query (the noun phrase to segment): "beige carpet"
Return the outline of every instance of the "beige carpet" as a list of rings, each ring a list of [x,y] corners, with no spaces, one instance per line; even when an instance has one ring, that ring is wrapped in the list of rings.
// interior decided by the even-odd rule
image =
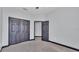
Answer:
[[[25,42],[20,43],[18,44],[12,45],[8,47],[2,49],[2,52],[76,52],[76,51],[68,48],[57,45],[49,42],[41,41],[41,39],[40,38],[36,38],[36,40]]]

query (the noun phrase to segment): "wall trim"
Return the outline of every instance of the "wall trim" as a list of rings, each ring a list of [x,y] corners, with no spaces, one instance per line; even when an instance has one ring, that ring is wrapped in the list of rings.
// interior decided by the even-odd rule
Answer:
[[[45,41],[47,42],[53,43],[64,47],[77,51],[79,51],[79,49],[72,47],[59,43],[48,40],[49,41]],[[44,41],[46,40],[42,40]]]

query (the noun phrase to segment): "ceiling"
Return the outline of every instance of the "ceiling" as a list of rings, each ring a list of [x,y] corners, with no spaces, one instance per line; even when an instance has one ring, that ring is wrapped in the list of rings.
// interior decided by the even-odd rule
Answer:
[[[56,7],[39,7],[39,9],[37,9],[34,7],[23,7],[20,9],[24,12],[34,15],[44,15],[49,13],[56,9]]]

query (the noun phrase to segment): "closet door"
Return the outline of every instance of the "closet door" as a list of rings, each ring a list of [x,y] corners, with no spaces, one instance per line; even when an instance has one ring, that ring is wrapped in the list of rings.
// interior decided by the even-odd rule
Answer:
[[[9,43],[10,45],[15,44],[16,44],[19,39],[19,23],[18,19],[14,18],[9,18]]]
[[[23,21],[25,20],[20,20],[20,42],[23,42],[24,40],[24,24],[23,26],[24,22]]]
[[[11,45],[15,44],[29,40],[30,40],[30,21],[25,20],[21,19],[14,18],[10,17],[9,20],[9,45]]]
[[[20,40],[21,42],[25,41],[30,40],[30,21],[25,20],[21,20],[20,25],[20,30],[21,28],[20,33]]]
[[[49,37],[49,21],[45,21],[43,22],[42,23],[42,40],[47,41],[48,41]]]
[[[26,41],[30,40],[30,22],[25,20],[23,21],[24,29],[23,33],[24,31],[24,41]]]
[[[21,32],[20,25],[20,19],[16,19],[16,20],[18,24],[16,36],[16,43],[20,43],[21,42],[20,39],[20,30]]]

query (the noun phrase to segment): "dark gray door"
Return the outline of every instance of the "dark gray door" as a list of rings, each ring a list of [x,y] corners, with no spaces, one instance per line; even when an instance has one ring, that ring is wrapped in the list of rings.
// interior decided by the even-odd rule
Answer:
[[[25,21],[24,19],[24,25],[23,23],[24,27],[24,41],[26,41],[30,40],[30,22],[29,21]]]
[[[25,20],[21,19],[20,19],[9,17],[9,43],[10,45],[19,43],[25,41],[29,40],[30,38],[30,33],[29,35],[30,31],[30,21]]]
[[[18,39],[19,41],[19,36],[18,38],[19,34],[18,36],[19,32],[18,34],[19,30],[18,27],[19,29],[19,21],[17,19],[13,18],[9,18],[9,22],[10,20],[9,24],[10,22],[9,27],[10,25],[9,29],[10,27],[9,32],[9,34],[10,38],[9,36],[10,41],[9,39],[10,42],[8,43],[12,44],[16,44],[17,42]]]
[[[46,21],[42,22],[42,40],[47,41],[49,40],[49,21]]]
[[[30,40],[30,22],[25,20],[21,20],[20,29],[20,40],[21,42],[25,41]]]

